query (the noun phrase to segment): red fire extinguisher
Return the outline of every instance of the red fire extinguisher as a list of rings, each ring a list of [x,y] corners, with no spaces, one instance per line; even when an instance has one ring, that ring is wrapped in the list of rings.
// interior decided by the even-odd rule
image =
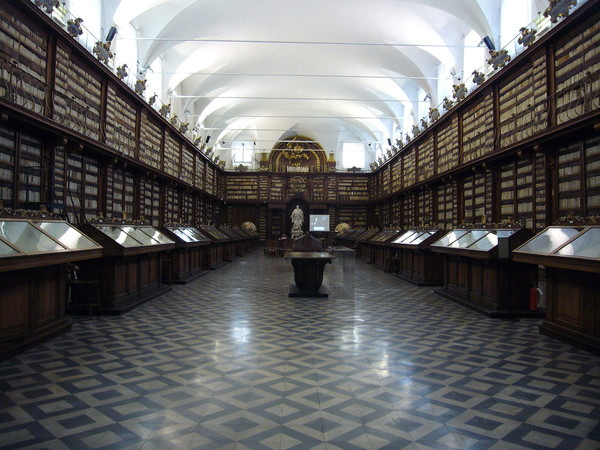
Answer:
[[[539,299],[542,292],[539,288],[535,287],[532,287],[529,292],[529,310],[532,311],[538,311],[539,309],[538,305],[539,303]]]

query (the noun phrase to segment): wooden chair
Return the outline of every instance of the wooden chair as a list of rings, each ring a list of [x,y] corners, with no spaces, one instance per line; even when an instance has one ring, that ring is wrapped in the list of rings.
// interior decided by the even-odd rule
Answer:
[[[67,301],[69,302],[72,298],[73,290],[79,290],[81,298],[84,299],[87,304],[89,319],[92,319],[94,305],[98,310],[98,315],[102,315],[101,292],[101,280],[85,280],[79,279],[79,267],[71,263],[66,264],[67,276]]]
[[[278,252],[278,248],[277,241],[272,239],[266,241],[264,248],[264,254],[270,256],[276,256]]]

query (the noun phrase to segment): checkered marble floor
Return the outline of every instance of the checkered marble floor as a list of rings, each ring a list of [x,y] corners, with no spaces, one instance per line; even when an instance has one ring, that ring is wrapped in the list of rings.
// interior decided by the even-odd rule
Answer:
[[[355,299],[292,299],[287,296],[292,270],[290,262],[255,252],[187,285],[180,286],[121,317],[76,318],[72,331],[0,364],[0,448],[65,449],[107,448],[148,449],[313,449],[428,449],[547,449],[600,449],[600,358],[538,333],[536,320],[505,321],[490,319],[432,294],[431,288],[417,287],[357,261]]]

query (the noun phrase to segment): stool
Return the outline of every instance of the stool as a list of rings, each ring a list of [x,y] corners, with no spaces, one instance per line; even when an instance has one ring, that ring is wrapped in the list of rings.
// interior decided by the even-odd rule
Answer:
[[[80,287],[88,308],[89,319],[92,320],[93,307],[96,306],[98,310],[98,315],[102,315],[101,294],[101,289],[100,291],[101,284],[100,280],[84,280],[78,279],[79,271],[79,267],[71,263],[66,264],[67,276],[67,301],[72,294],[72,288],[78,286]]]

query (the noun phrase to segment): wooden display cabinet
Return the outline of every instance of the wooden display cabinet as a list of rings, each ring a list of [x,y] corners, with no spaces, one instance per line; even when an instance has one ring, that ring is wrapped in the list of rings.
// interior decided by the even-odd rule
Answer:
[[[430,245],[442,236],[445,232],[438,229],[418,230],[413,229],[405,232],[393,239],[389,245],[394,252],[393,261],[393,272],[396,276],[421,286],[438,286],[443,284],[444,276],[444,258],[438,254],[431,252]]]
[[[360,260],[364,260],[362,255],[363,251],[363,245],[361,245],[379,232],[379,230],[375,228],[369,228],[363,232],[355,235],[351,235],[346,238],[352,244],[348,246],[356,250],[356,258]]]
[[[214,243],[209,249],[210,253],[206,261],[205,269],[213,270],[227,263],[232,261],[233,257],[232,256],[234,252],[234,245],[230,238],[216,227],[208,225],[203,225],[197,228]]]
[[[368,230],[365,228],[358,228],[358,229],[340,233],[336,237],[336,245],[349,247],[354,249],[355,243],[355,238]]]
[[[527,240],[532,235],[528,230],[520,228],[453,229],[431,245],[431,251],[444,255],[444,278],[443,285],[434,292],[492,317],[537,317],[543,315],[538,311],[529,311],[529,292],[537,279],[537,272],[532,265],[512,261],[511,254],[512,250]]]
[[[546,270],[546,313],[544,321],[540,326],[540,332],[572,342],[600,354],[600,278],[600,277],[600,225],[581,226],[550,226],[515,250],[513,254],[514,261],[545,266]]]
[[[239,235],[243,239],[242,244],[243,250],[243,254],[249,253],[256,249],[258,242],[258,234],[254,232],[254,234],[240,228],[236,227],[232,227],[231,230]]]
[[[218,229],[230,239],[231,246],[232,252],[232,259],[240,257],[244,255],[245,251],[244,242],[247,238],[242,236],[231,228],[226,226],[222,226]]]
[[[71,324],[66,315],[66,264],[102,257],[102,248],[66,222],[39,217],[34,219],[0,218],[0,360],[53,336],[70,329]]]
[[[197,229],[190,226],[174,226],[166,226],[160,229],[168,237],[175,242],[175,249],[169,253],[171,259],[165,259],[168,263],[162,265],[166,268],[163,273],[163,282],[170,282],[178,284],[184,284],[193,280],[206,273],[203,269],[205,259],[210,251],[209,249],[212,241]]]
[[[104,248],[103,257],[99,262],[80,264],[82,279],[101,279],[101,301],[103,313],[118,315],[127,312],[140,304],[169,290],[170,286],[162,283],[162,265],[165,252],[175,249],[175,243],[157,229],[148,225],[131,224],[123,222],[114,223],[99,222],[82,225],[81,230],[99,242]],[[82,313],[85,307],[84,299],[75,297],[67,310],[71,313]]]
[[[376,234],[366,241],[361,242],[361,250],[363,261],[369,264],[373,264],[380,269],[385,270],[386,262],[391,257],[392,251],[388,243],[400,234],[401,230],[384,230]]]

